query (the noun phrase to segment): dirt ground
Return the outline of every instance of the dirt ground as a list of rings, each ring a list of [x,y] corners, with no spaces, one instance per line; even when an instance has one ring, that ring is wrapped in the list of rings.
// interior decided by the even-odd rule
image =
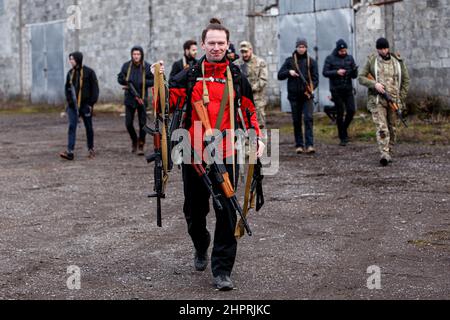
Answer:
[[[386,169],[378,166],[378,154],[375,144],[352,143],[346,148],[318,143],[318,153],[314,156],[296,156],[293,152],[292,136],[286,135],[281,138],[281,166],[278,176],[265,178],[266,206],[259,214],[252,214],[249,220],[255,236],[241,240],[233,278],[236,288],[233,292],[219,293],[213,289],[211,272],[199,273],[193,269],[193,251],[182,212],[182,184],[178,168],[172,173],[166,199],[163,203],[163,229],[156,228],[156,206],[146,196],[153,188],[153,167],[129,152],[129,141],[121,116],[114,114],[100,114],[95,119],[97,159],[92,162],[86,158],[84,127],[79,129],[75,162],[69,163],[60,160],[56,154],[65,149],[67,125],[56,113],[23,115],[2,113],[0,119],[0,299],[188,299],[199,300],[222,299],[288,300],[311,299],[450,299],[450,147],[415,144],[399,144],[394,165]],[[67,289],[67,268],[73,264],[81,268],[81,290]],[[369,290],[367,286],[367,268],[374,265],[381,267],[381,290]],[[288,115],[272,120],[272,128],[289,122]],[[213,213],[209,222],[210,231],[214,225]]]

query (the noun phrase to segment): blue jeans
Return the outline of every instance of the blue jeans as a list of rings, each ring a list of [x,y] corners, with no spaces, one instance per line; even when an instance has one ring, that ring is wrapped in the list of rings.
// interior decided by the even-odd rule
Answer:
[[[314,106],[313,100],[307,100],[306,99],[290,100],[290,102],[292,109],[292,114],[294,129],[295,139],[297,148],[302,147],[302,148],[307,147],[306,148],[314,146],[314,135],[313,128],[314,122],[313,118]],[[303,135],[303,123],[305,127],[305,135]]]
[[[94,136],[92,116],[92,110],[88,105],[84,105],[79,109],[80,116],[83,120],[86,129],[87,143],[88,150],[94,149]],[[75,108],[67,107],[66,111],[68,116],[69,123],[68,138],[68,152],[71,153],[74,151],[76,142],[76,134],[78,123],[78,119],[79,119],[77,111]]]

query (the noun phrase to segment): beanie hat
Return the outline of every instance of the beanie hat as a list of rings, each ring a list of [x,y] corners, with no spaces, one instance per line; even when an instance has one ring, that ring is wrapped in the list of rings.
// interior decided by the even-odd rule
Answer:
[[[297,38],[296,44],[296,48],[297,48],[302,45],[306,47],[308,47],[308,44],[306,39],[304,38],[299,38],[298,40]]]
[[[346,42],[342,39],[341,39],[337,41],[336,46],[337,50],[346,49],[348,48],[348,46]]]
[[[378,50],[383,49],[390,48],[390,46],[388,40],[384,38],[379,38],[376,43],[376,47]]]

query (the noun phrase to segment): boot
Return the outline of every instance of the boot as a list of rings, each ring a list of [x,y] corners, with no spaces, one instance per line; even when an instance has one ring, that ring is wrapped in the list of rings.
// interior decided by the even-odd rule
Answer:
[[[89,152],[88,158],[91,160],[94,160],[96,156],[96,154],[94,149],[91,149],[87,152]]]
[[[137,152],[138,146],[137,142],[133,142],[132,145],[132,151],[130,151],[134,154],[138,153]]]
[[[316,152],[315,148],[313,146],[309,146],[306,151],[307,154],[315,154]]]
[[[141,141],[139,141],[138,154],[138,156],[143,156],[145,155],[144,150],[144,148],[145,142]]]
[[[60,157],[65,160],[69,161],[73,161],[74,160],[74,156],[73,152],[70,152],[67,151],[60,153]]]

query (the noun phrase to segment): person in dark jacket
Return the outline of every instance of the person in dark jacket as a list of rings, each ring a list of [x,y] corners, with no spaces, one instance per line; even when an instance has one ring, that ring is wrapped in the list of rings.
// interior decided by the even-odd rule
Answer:
[[[240,57],[238,54],[237,54],[235,46],[231,43],[230,42],[229,47],[227,50],[226,56],[227,58],[230,62],[234,62],[241,58]]]
[[[323,71],[324,77],[330,78],[330,90],[336,107],[337,115],[336,121],[337,123],[340,141],[340,146],[345,146],[349,143],[348,129],[354,117],[356,110],[355,104],[353,82],[352,80],[358,78],[358,69],[352,56],[348,54],[348,48],[347,43],[341,39],[336,42],[336,47],[331,55],[327,57],[325,63]],[[344,121],[344,110],[346,115]]]
[[[131,51],[131,55],[132,59],[124,64],[118,76],[118,83],[123,86],[125,93],[125,98],[124,102],[126,110],[126,126],[132,141],[132,153],[138,153],[138,155],[143,156],[146,138],[146,134],[144,128],[147,122],[148,88],[152,87],[154,83],[154,77],[151,71],[151,65],[144,60],[144,52],[141,46],[134,46]],[[137,110],[139,121],[139,138],[137,135],[134,126],[134,118]],[[138,96],[133,95],[130,84],[132,84],[136,91]]]
[[[198,48],[197,43],[195,40],[189,40],[183,45],[184,53],[184,55],[182,59],[174,63],[170,74],[170,80],[172,80],[176,75],[182,71],[191,67],[197,63],[196,57],[198,52]]]
[[[311,154],[315,153],[313,127],[314,97],[312,93],[319,85],[319,79],[317,62],[309,56],[307,51],[308,45],[306,39],[298,39],[296,45],[296,50],[291,57],[287,58],[280,70],[277,77],[281,81],[288,79],[288,96],[292,109],[292,114],[294,126],[296,145],[296,150],[297,154],[306,153]],[[305,133],[305,141],[304,139],[302,125],[302,117],[304,117]],[[311,88],[307,94],[307,87]]]
[[[97,77],[95,71],[88,67],[83,65],[83,55],[80,51],[69,54],[69,59],[72,69],[68,72],[65,87],[65,91],[66,99],[68,104],[66,112],[68,116],[69,123],[68,138],[68,144],[67,151],[60,154],[61,158],[71,161],[74,160],[74,152],[76,141],[76,134],[79,117],[82,118],[85,126],[87,139],[87,145],[90,159],[95,159],[94,142],[94,134],[92,117],[94,106],[97,102],[99,97],[99,89]]]

